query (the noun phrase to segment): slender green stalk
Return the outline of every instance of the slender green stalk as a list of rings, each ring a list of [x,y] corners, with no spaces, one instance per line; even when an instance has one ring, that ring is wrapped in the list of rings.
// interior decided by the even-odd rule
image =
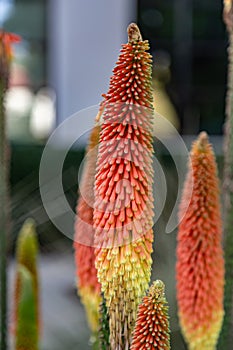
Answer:
[[[99,339],[99,350],[109,350],[110,348],[110,344],[109,339],[110,335],[109,322],[109,316],[107,308],[105,298],[104,300],[104,295],[102,295],[102,300],[100,304],[100,320]]]
[[[23,265],[19,265],[17,272],[19,278],[20,284],[19,296],[18,305],[18,318],[16,328],[16,333],[15,350],[38,350],[39,336],[38,332],[37,317],[37,307],[34,282],[34,277],[30,271]]]
[[[27,219],[24,224],[19,234],[17,241],[16,253],[17,263],[17,267],[15,289],[15,299],[14,322],[16,345],[14,350],[38,350],[39,346],[40,313],[39,306],[39,287],[37,263],[38,245],[37,236],[35,228],[35,222],[31,219]]]
[[[224,0],[224,10],[223,15],[229,37],[228,56],[228,80],[226,104],[226,119],[225,124],[224,147],[224,167],[223,190],[223,201],[224,223],[224,237],[225,259],[226,264],[225,269],[225,278],[226,282],[225,289],[225,301],[224,299],[225,316],[222,330],[219,342],[219,349],[229,349],[232,347],[233,339],[232,329],[233,325],[233,311],[232,307],[233,303],[233,5],[232,0]]]
[[[0,329],[1,337],[0,350],[7,350],[7,286],[6,263],[6,251],[7,229],[7,219],[8,215],[7,202],[7,173],[6,150],[5,121],[5,115],[4,100],[5,92],[7,87],[8,75],[8,65],[6,56],[4,54],[4,50],[3,45],[4,44],[0,43],[0,87]]]

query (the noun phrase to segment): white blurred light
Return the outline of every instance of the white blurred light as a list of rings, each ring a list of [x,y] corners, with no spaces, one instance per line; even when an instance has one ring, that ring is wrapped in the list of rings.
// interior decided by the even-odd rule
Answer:
[[[20,86],[15,86],[17,87],[12,87],[7,91],[6,98],[6,108],[7,116],[10,118],[12,115],[19,118],[29,114],[31,109],[34,97],[33,93],[26,87]]]
[[[56,112],[55,111],[55,98],[56,100],[55,94],[53,90],[49,88],[41,88],[35,97],[34,102],[32,109],[29,128],[32,135],[37,139],[43,140],[47,138],[51,133],[55,125]]]

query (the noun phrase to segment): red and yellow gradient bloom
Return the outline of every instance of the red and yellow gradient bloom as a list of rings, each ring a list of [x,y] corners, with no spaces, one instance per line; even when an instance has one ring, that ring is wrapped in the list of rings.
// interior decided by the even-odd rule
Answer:
[[[138,28],[134,23],[128,27],[129,42],[123,46],[116,66],[111,77],[109,90],[102,105],[104,107],[97,166],[95,190],[94,224],[95,230],[96,264],[99,279],[109,312],[110,320],[110,337],[111,349],[128,349],[131,339],[131,333],[135,323],[137,307],[148,286],[151,269],[151,258],[153,235],[153,205],[152,184],[153,180],[152,157],[153,150],[152,143],[152,134],[153,114],[151,84],[151,56],[147,51],[149,47],[148,41],[142,41],[141,35]]]
[[[138,309],[136,324],[133,334],[133,338],[130,350],[139,350],[146,349],[150,350],[154,349],[161,350],[166,350],[170,349],[170,331],[169,326],[168,307],[167,302],[165,296],[165,287],[163,282],[157,279],[152,285],[149,290],[148,295],[144,297]]]
[[[89,325],[92,332],[97,332],[99,323],[99,305],[101,300],[100,293],[100,285],[97,279],[97,272],[95,267],[94,240],[93,217],[94,193],[94,185],[97,154],[97,149],[99,138],[99,126],[96,125],[93,129],[90,138],[89,145],[86,154],[86,160],[80,188],[80,195],[76,211],[77,213],[77,219],[75,225],[75,235],[74,239],[75,259],[77,270],[77,281],[78,291],[85,308]]]
[[[220,210],[219,187],[216,164],[214,154],[206,133],[202,132],[196,142],[193,144],[190,156],[190,163],[183,194],[180,211],[180,216],[181,222],[179,226],[177,253],[177,291],[180,323],[185,338],[191,350],[212,350],[216,349],[216,345],[221,328],[224,314],[223,307],[224,277],[224,265],[223,252],[221,244],[222,234],[222,227]],[[193,182],[193,188],[189,185]],[[186,202],[190,200],[189,204]],[[187,210],[184,208],[188,206]]]
[[[13,33],[4,32],[4,31],[0,29],[0,56],[4,50],[7,60],[11,60],[11,59],[13,55],[12,45],[21,41],[21,37]]]

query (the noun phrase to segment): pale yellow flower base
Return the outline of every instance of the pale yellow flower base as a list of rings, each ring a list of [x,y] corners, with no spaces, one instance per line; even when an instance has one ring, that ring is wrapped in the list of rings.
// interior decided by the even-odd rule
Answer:
[[[100,294],[93,290],[92,288],[88,287],[83,287],[79,289],[79,294],[83,305],[84,305],[86,313],[89,326],[92,332],[95,333],[99,330],[99,310],[100,306],[101,298]]]
[[[109,312],[110,335],[111,349],[118,350],[129,349],[131,334],[135,324],[137,312],[137,308],[148,287],[150,278],[152,261],[151,257],[152,245],[152,230],[148,233],[148,237],[144,236],[140,239],[132,243],[119,247],[115,247],[111,249],[103,249],[98,252],[96,259],[96,266],[98,273],[98,278],[101,283],[102,290],[104,294]]]
[[[203,326],[196,329],[195,332],[190,332],[187,328],[182,321],[182,317],[180,315],[180,321],[185,339],[188,344],[189,348],[189,350],[216,350],[218,338],[221,330],[224,314],[224,313],[221,309],[221,311],[215,313],[214,319],[217,321],[211,323],[207,326]]]

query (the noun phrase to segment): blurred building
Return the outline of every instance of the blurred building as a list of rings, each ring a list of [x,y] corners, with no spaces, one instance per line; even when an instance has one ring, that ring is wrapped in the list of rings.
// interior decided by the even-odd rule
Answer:
[[[182,132],[188,134],[195,134],[201,129],[205,129],[210,133],[221,134],[224,117],[225,88],[226,78],[226,51],[227,43],[224,24],[222,22],[222,1],[180,0],[97,0],[4,0],[5,8],[4,17],[2,7],[0,7],[0,19],[6,29],[21,34],[24,39],[19,58],[26,65],[30,75],[31,88],[36,92],[43,86],[50,86],[55,89],[57,105],[56,120],[58,124],[77,111],[99,103],[101,99],[101,94],[106,92],[110,75],[118,56],[121,44],[127,41],[126,30],[128,23],[136,20],[140,27],[144,38],[149,39],[152,53],[156,62],[156,51],[162,50],[168,53],[171,59],[171,79],[166,88],[168,94],[177,111]],[[82,122],[86,122],[85,117]]]

